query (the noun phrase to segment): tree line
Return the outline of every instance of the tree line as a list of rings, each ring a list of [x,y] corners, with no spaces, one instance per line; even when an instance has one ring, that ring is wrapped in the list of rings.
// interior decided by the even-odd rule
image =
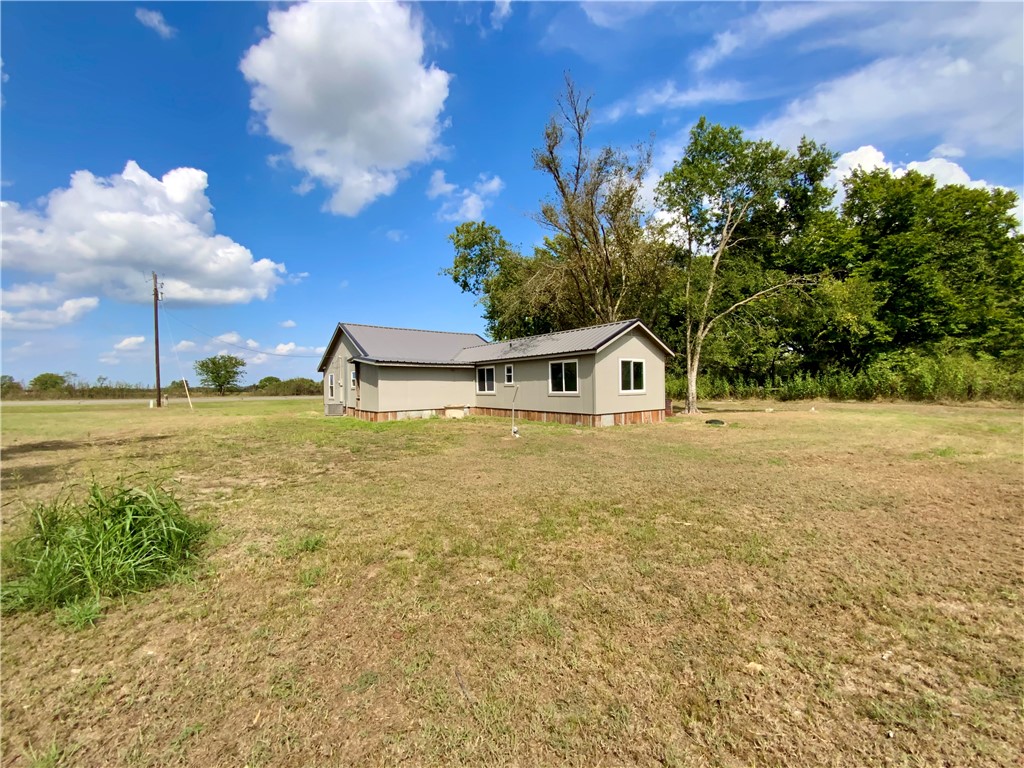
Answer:
[[[589,101],[569,80],[532,159],[535,168],[549,177],[553,190],[533,217],[547,235],[529,254],[507,242],[498,228],[483,221],[460,224],[450,236],[455,259],[444,272],[464,291],[477,296],[491,337],[498,340],[638,317],[678,353],[669,370],[670,395],[685,396],[688,411],[696,412],[698,397],[773,394],[786,397],[1024,398],[1024,247],[1014,191],[937,184],[934,178],[917,172],[853,171],[837,193],[828,182],[838,154],[807,137],[793,151],[701,118],[693,127],[681,158],[655,183],[653,196],[644,193],[651,167],[651,146],[591,148],[587,143],[593,120]]]
[[[33,377],[26,385],[9,375],[0,375],[0,397],[7,399],[109,399],[152,398],[156,396],[155,388],[119,381],[113,381],[104,376],[98,376],[95,382],[90,382],[69,371],[62,373],[45,372]],[[269,396],[317,395],[322,393],[322,384],[310,378],[298,377],[284,380],[275,376],[266,376],[253,384],[243,385],[245,361],[233,355],[218,355],[197,361],[194,366],[198,377],[198,383],[188,382],[190,393],[199,395],[212,394],[221,395],[247,393]],[[163,387],[163,392],[172,396],[185,397],[185,383],[179,378]]]

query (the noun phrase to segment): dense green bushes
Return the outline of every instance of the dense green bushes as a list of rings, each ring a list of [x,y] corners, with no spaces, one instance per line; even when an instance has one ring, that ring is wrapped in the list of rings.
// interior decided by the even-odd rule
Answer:
[[[265,377],[254,391],[260,395],[277,396],[322,395],[322,384],[309,378],[294,378],[286,380],[271,381],[274,377]]]
[[[0,598],[4,611],[63,609],[71,614],[73,623],[89,623],[98,614],[100,598],[141,591],[167,580],[192,560],[207,527],[185,515],[175,495],[152,483],[137,487],[123,480],[108,486],[90,482],[84,501],[78,501],[67,491],[53,502],[40,504],[32,510],[29,532],[4,548],[4,583]]]
[[[698,379],[698,399],[738,399],[771,397],[786,400],[819,398],[841,400],[903,399],[921,401],[1024,400],[1024,373],[985,355],[973,356],[962,352],[930,354],[911,350],[881,355],[858,372],[842,370],[817,374],[798,373],[788,378],[777,377],[761,382],[741,377],[734,379],[710,374]],[[667,395],[676,399],[686,398],[686,377],[670,375],[666,381]]]

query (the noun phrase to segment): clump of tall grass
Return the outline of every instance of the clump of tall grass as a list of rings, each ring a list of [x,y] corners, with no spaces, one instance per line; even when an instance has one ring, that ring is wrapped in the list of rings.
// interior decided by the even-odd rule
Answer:
[[[88,485],[84,500],[77,500],[71,490],[62,491],[56,499],[31,509],[29,531],[4,549],[5,578],[0,598],[4,611],[66,609],[98,602],[102,598],[142,591],[166,581],[195,559],[196,549],[209,527],[186,516],[174,494],[153,483],[135,485],[123,479],[105,486],[93,480]]]

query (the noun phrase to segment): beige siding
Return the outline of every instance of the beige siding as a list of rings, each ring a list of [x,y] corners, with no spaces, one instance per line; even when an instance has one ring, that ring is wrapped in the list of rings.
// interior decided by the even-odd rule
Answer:
[[[570,357],[522,361],[513,361],[514,385],[504,385],[504,372],[506,363],[500,362],[492,364],[495,369],[495,394],[476,393],[476,372],[473,370],[473,403],[479,408],[511,408],[517,384],[519,393],[515,397],[515,408],[525,410],[587,414],[594,413],[594,354],[581,354]],[[578,395],[549,394],[549,363],[560,360],[576,360],[578,364]],[[478,367],[490,367],[490,363]]]
[[[473,405],[473,369],[416,367],[381,366],[377,370],[379,374],[379,406],[371,410],[398,411],[436,409],[449,405]]]
[[[323,395],[325,405],[345,404],[352,405],[348,387],[348,378],[352,363],[346,361],[352,357],[355,351],[353,346],[349,339],[342,334],[338,344],[324,371],[323,382]],[[335,390],[334,397],[330,399],[329,392],[328,377],[332,372],[335,377]]]
[[[602,414],[635,411],[663,409],[665,404],[665,352],[642,331],[633,330],[619,338],[596,354],[596,413]],[[620,359],[643,359],[645,363],[645,390],[644,394],[620,393]]]
[[[363,410],[374,411],[382,410],[379,406],[380,399],[379,392],[379,373],[381,369],[374,365],[359,363],[358,368],[359,385],[357,391],[349,390],[349,406]],[[358,391],[358,399],[355,398]]]

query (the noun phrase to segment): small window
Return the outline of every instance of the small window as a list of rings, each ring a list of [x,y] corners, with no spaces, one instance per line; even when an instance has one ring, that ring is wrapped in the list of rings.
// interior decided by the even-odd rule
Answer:
[[[495,389],[495,367],[477,368],[477,393],[494,393]]]
[[[643,393],[645,384],[645,364],[643,360],[638,360],[622,359],[620,362],[620,392],[628,392]]]
[[[571,394],[578,394],[577,361],[561,361],[550,363],[549,390],[552,393]]]
[[[514,383],[514,375],[513,364],[505,364],[504,380],[505,384],[509,385]]]
[[[351,389],[355,389],[357,385],[357,375],[354,369],[350,373],[350,385]]]
[[[335,396],[335,377],[333,373],[328,374],[328,393],[329,399],[333,399]]]

